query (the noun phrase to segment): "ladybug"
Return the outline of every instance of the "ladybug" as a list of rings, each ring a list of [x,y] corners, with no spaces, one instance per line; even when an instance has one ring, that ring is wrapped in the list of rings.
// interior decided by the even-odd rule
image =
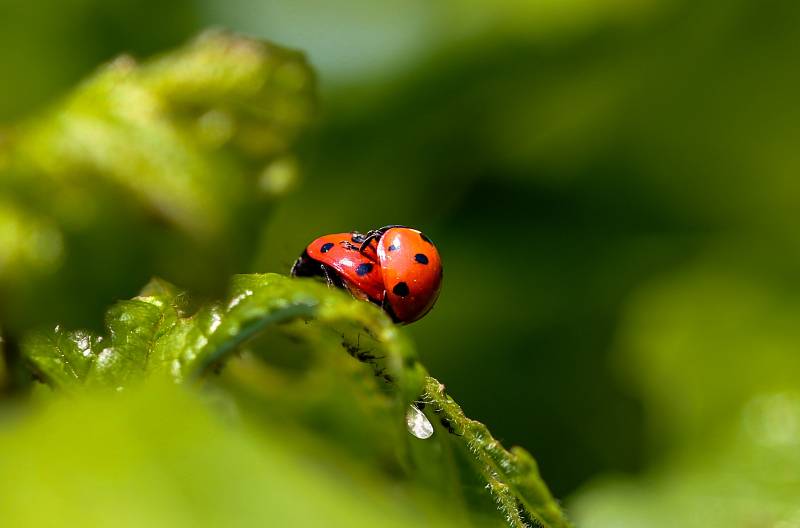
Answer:
[[[384,308],[397,322],[410,323],[420,319],[431,310],[439,295],[443,274],[443,270],[439,253],[432,241],[420,231],[406,226],[390,225],[367,233],[360,248],[365,254],[369,253],[372,242],[377,240],[377,254],[381,269],[385,291]]]
[[[347,289],[356,297],[381,306],[397,323],[406,324],[416,321],[429,312],[439,295],[443,273],[440,256],[432,241],[419,230],[399,225],[392,225],[369,231],[365,236],[357,232],[328,235],[318,238],[310,244],[292,267],[292,276],[320,276],[325,278],[329,285]]]
[[[291,269],[291,276],[310,277],[316,276],[324,277],[329,286],[347,289],[354,297],[381,305],[384,299],[384,288],[377,253],[377,241],[370,241],[365,244],[365,236],[357,232],[325,235],[316,239],[308,245]]]

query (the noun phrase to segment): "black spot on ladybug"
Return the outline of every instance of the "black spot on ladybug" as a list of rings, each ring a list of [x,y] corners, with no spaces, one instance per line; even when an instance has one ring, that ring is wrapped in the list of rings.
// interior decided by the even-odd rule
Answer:
[[[388,251],[395,251],[400,248],[399,247],[393,244],[388,247]]]
[[[369,263],[363,263],[359,265],[358,265],[356,269],[356,274],[359,276],[363,276],[367,274],[372,271],[373,267],[373,265]]]
[[[425,234],[421,233],[420,232],[420,236],[422,240],[432,245],[433,245],[433,243]]]
[[[392,290],[394,294],[399,296],[404,297],[408,295],[410,291],[408,286],[406,282],[399,282],[394,286]]]
[[[334,247],[334,243],[328,242],[321,246],[320,251],[323,253],[327,253],[330,249]]]
[[[415,260],[416,262],[421,264],[426,265],[430,262],[427,256],[423,254],[419,253],[415,255]]]

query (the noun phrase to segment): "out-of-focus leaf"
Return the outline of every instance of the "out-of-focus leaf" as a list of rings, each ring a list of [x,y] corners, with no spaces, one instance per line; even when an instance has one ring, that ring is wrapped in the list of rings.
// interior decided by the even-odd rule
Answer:
[[[795,526],[800,520],[800,476],[800,395],[796,391],[765,394],[754,398],[744,407],[733,427],[719,432],[712,441],[681,455],[669,457],[645,476],[637,478],[607,477],[589,484],[571,503],[571,511],[579,525],[586,528],[663,528],[672,527],[701,528],[723,526]]]
[[[11,163],[33,172],[48,184],[74,186],[82,184],[87,178],[104,180],[119,188],[160,217],[195,236],[206,237],[226,227],[233,204],[244,200],[253,190],[255,178],[243,171],[243,161],[263,166],[266,159],[286,151],[300,129],[310,120],[313,98],[314,76],[301,55],[266,43],[222,33],[206,33],[186,47],[140,65],[129,57],[120,57],[87,80],[64,101],[39,118],[21,126],[9,147],[18,154]],[[63,204],[75,208],[79,203]],[[219,151],[226,146],[231,152]]]
[[[50,271],[59,264],[63,255],[63,242],[61,234],[56,225],[30,211],[25,210],[6,200],[0,194],[0,277],[17,277]]]
[[[377,3],[360,0],[345,0],[332,4],[315,0],[276,0],[262,4],[253,4],[243,0],[210,0],[205,4],[214,21],[258,35],[263,35],[306,48],[315,59],[329,86],[340,86],[346,83],[350,89],[394,77],[401,71],[428,58],[442,49],[489,36],[495,39],[512,36],[526,39],[567,41],[583,37],[597,28],[609,25],[626,28],[652,16],[667,2],[663,0],[642,0],[635,2],[615,0],[500,0],[489,2],[478,0],[447,0],[433,4],[422,0],[387,0]],[[328,21],[337,18],[337,27],[331,27]]]
[[[151,375],[176,381],[199,379],[232,396],[251,422],[272,428],[278,423],[290,430],[312,430],[373,470],[383,469],[385,479],[402,475],[408,481],[439,495],[458,516],[473,524],[500,512],[503,521],[515,528],[539,525],[551,528],[570,526],[539,475],[533,458],[521,448],[506,451],[490,434],[483,424],[467,419],[437,381],[426,374],[403,333],[380,309],[315,281],[294,279],[276,274],[236,275],[225,303],[204,305],[189,316],[187,296],[163,281],[152,281],[137,298],[115,304],[106,314],[107,335],[98,337],[86,332],[53,331],[34,335],[24,343],[23,352],[41,378],[54,387],[71,391],[87,385],[122,390]],[[411,403],[425,407],[428,418],[437,423],[434,438],[423,441],[405,431],[405,415]],[[280,353],[290,345],[268,341],[277,334],[296,344],[304,343],[311,355],[308,365],[280,365]],[[223,377],[211,375],[224,368]]]
[[[8,382],[8,374],[6,362],[4,340],[1,327],[0,330],[0,391],[2,391],[5,387]]]
[[[369,473],[331,455],[325,446],[283,429],[255,431],[245,425],[211,414],[202,398],[181,388],[155,383],[118,394],[99,396],[91,392],[52,402],[12,429],[0,429],[0,452],[14,456],[0,456],[0,505],[4,525],[23,528],[47,526],[190,527],[232,526],[363,527],[451,526],[448,507],[412,490],[402,489],[374,472]]]
[[[773,277],[767,278],[747,272],[741,258],[734,265],[729,251],[718,251],[690,268],[658,281],[641,290],[630,302],[619,339],[618,365],[632,385],[642,394],[649,410],[651,432],[655,443],[680,448],[694,445],[739,417],[744,406],[756,395],[796,389],[800,368],[797,344],[800,340],[800,299],[793,291],[777,289],[775,281],[781,271],[773,266]]]
[[[680,272],[664,278],[641,290],[629,305],[621,334],[617,364],[641,394],[648,410],[651,440],[662,454],[660,462],[641,477],[596,479],[572,499],[572,509],[579,524],[588,528],[619,527],[794,526],[800,519],[800,455],[800,395],[797,388],[800,365],[798,355],[800,304],[796,291],[778,287],[784,264],[759,262],[759,257],[732,259],[729,251],[719,249]],[[760,274],[765,270],[771,270],[769,278]]]
[[[222,32],[206,32],[182,48],[140,63],[125,55],[98,70],[61,101],[35,117],[0,132],[0,315],[13,335],[32,324],[65,320],[85,324],[104,299],[122,297],[150,275],[177,277],[204,294],[219,293],[219,279],[245,267],[270,201],[292,187],[298,169],[290,149],[300,131],[310,122],[315,102],[315,76],[302,54],[275,45]],[[78,294],[84,301],[77,310],[66,306]]]

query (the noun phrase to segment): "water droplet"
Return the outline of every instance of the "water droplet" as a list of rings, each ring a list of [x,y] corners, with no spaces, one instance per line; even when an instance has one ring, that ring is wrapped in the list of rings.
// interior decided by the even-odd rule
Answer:
[[[409,432],[416,437],[420,439],[425,439],[430,438],[433,434],[434,430],[432,425],[423,412],[410,404],[406,414],[406,422]]]

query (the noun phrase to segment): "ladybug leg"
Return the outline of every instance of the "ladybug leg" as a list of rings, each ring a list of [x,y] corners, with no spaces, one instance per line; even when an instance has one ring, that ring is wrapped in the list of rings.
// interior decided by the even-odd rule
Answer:
[[[332,288],[338,288],[343,289],[344,285],[343,283],[336,273],[327,266],[323,264],[320,264],[321,271],[321,275],[325,278],[327,285]]]
[[[328,271],[324,265],[320,265],[321,269],[324,277],[325,277],[326,282],[329,287],[333,287],[333,280],[330,273]]]
[[[386,294],[386,290],[384,290],[383,293],[382,299],[380,304],[380,308],[384,311],[387,305],[386,300],[387,296]]]
[[[379,239],[383,233],[378,230],[371,230],[364,236],[363,240],[360,245],[359,252],[363,254],[364,252],[371,242],[371,241]]]
[[[388,314],[394,323],[398,323],[399,321],[393,310],[391,306],[387,301],[387,297],[386,290],[384,290],[383,298],[380,304],[380,308],[386,313]]]

